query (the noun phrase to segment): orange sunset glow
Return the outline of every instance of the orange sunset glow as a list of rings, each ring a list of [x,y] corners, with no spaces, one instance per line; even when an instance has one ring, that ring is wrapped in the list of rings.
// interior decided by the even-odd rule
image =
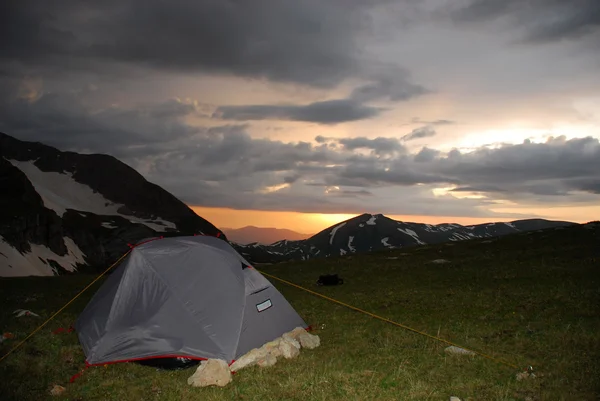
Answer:
[[[220,228],[239,228],[250,226],[288,229],[305,234],[314,234],[339,222],[355,217],[355,214],[300,213],[296,212],[274,211],[238,210],[223,208],[211,208],[192,206],[190,208],[199,215],[207,219]],[[388,217],[399,221],[424,223],[428,224],[455,223],[466,225],[490,222],[490,218],[455,217],[439,216],[393,215],[385,215]],[[508,221],[512,219],[493,219],[497,221]]]

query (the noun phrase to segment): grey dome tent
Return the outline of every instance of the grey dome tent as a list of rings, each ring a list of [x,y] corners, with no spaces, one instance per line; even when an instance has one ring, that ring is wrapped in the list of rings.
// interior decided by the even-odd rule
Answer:
[[[209,236],[184,236],[152,239],[136,245],[100,287],[75,322],[75,328],[86,357],[86,366],[112,363],[151,360],[158,358],[174,358],[185,360],[222,359],[230,363],[254,348],[258,347],[297,327],[307,328],[306,324],[284,297],[266,278],[257,271],[225,240]]]

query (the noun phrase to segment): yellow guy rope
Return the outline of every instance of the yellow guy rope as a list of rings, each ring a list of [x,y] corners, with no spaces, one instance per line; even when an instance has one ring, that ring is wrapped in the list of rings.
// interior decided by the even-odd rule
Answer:
[[[420,331],[407,326],[358,308],[329,297],[298,285],[261,271],[259,271],[261,274],[302,290],[317,296],[351,309],[391,324],[430,338],[441,342],[467,350],[493,361],[503,364],[516,369],[520,368],[513,364],[477,351],[465,347],[446,340]]]
[[[68,302],[43,323],[38,327],[24,339],[10,350],[7,354],[3,355],[0,359],[0,362],[7,358],[10,354],[16,350],[21,346],[30,338],[65,309],[82,294],[88,289],[111,269],[115,266],[120,262],[130,253],[131,249],[123,255],[114,263],[103,272],[95,279]]]

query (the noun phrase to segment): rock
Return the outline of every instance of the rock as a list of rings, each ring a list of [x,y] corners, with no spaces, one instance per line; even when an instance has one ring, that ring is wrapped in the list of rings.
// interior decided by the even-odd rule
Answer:
[[[320,340],[319,336],[311,334],[305,331],[304,332],[300,334],[297,338],[303,348],[312,349],[317,348],[320,344]]]
[[[263,358],[266,354],[265,349],[261,347],[260,349],[257,348],[253,349],[241,357],[232,364],[230,365],[229,369],[233,372],[238,371],[246,367],[252,366],[257,363],[257,361]]]
[[[274,357],[278,357],[281,356],[280,344],[282,340],[281,336],[275,340],[272,341],[267,343],[260,348],[263,348],[265,353],[273,355]]]
[[[460,355],[475,355],[475,353],[471,351],[458,347],[454,346],[450,346],[445,349],[445,352],[449,354]]]
[[[268,353],[264,356],[264,358],[259,360],[256,364],[261,367],[266,367],[275,365],[277,361],[277,357],[272,354]]]
[[[280,337],[265,344],[262,347],[253,349],[234,362],[229,368],[231,372],[235,372],[247,367],[252,366],[257,364],[261,367],[272,366],[277,362],[277,358],[282,356],[288,359],[294,358],[298,356],[302,347],[310,349],[317,348],[320,344],[320,340],[318,336],[310,334],[302,327],[298,327],[293,330],[284,334]]]
[[[461,401],[460,398],[459,398],[455,396],[451,396],[449,400],[450,401]]]
[[[301,346],[299,341],[295,338],[290,335],[290,333],[284,333],[281,338],[281,341],[289,342],[291,344],[299,350],[300,350]]]
[[[66,390],[66,388],[62,386],[58,385],[53,385],[52,389],[50,390],[50,394],[53,396],[57,396],[63,394]]]
[[[188,378],[188,384],[194,387],[204,387],[214,385],[223,387],[232,381],[231,372],[227,364],[224,360],[216,359],[210,359],[206,361],[203,361],[192,376]]]
[[[320,345],[320,339],[317,335],[313,335],[309,333],[302,327],[298,327],[288,333],[284,334],[284,336],[290,337],[294,339],[299,342],[301,347],[310,349],[314,349]]]
[[[449,263],[451,262],[445,259],[434,259],[436,260],[432,260],[431,263],[438,264],[444,264]]]
[[[293,338],[297,340],[298,338],[301,334],[306,332],[306,330],[304,328],[300,327],[296,327],[295,329],[287,333],[286,334]]]
[[[521,381],[527,379],[531,379],[535,378],[535,374],[525,371],[526,372],[521,372],[516,374],[516,377],[517,381]]]
[[[283,338],[280,344],[280,349],[282,354],[286,359],[290,359],[294,358],[298,356],[300,352],[299,349],[299,344],[298,347],[293,343],[284,339]]]

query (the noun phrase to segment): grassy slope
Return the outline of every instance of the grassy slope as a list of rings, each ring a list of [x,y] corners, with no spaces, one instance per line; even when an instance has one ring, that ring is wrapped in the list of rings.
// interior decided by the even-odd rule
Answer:
[[[0,400],[37,400],[50,398],[49,389],[55,383],[67,387],[66,394],[55,399],[86,400],[336,400],[443,400],[454,394],[464,400],[600,400],[600,231],[575,228],[506,237],[490,243],[481,240],[305,263],[290,263],[267,267],[265,271],[414,328],[504,359],[519,366],[532,365],[539,376],[535,380],[516,381],[514,369],[481,357],[448,356],[443,351],[446,345],[380,321],[277,282],[277,286],[309,324],[317,328],[323,345],[315,350],[303,350],[296,360],[280,360],[274,367],[262,369],[257,367],[241,370],[227,388],[191,388],[185,381],[194,371],[163,372],[134,364],[122,364],[90,369],[72,385],[67,380],[83,367],[83,357],[75,334],[51,335],[50,331],[61,326],[68,327],[91,295],[90,291],[0,364]],[[31,309],[46,318],[94,278],[82,275],[73,277],[1,279],[2,309],[0,313],[0,331],[11,331],[21,340],[43,320],[35,318],[13,318],[10,313],[17,308]],[[315,288],[314,283],[319,274],[339,272],[346,284],[336,287]],[[16,339],[0,344],[0,354],[4,354]],[[450,260],[450,264],[433,264],[428,262],[440,258]],[[25,297],[37,297],[26,302]]]

